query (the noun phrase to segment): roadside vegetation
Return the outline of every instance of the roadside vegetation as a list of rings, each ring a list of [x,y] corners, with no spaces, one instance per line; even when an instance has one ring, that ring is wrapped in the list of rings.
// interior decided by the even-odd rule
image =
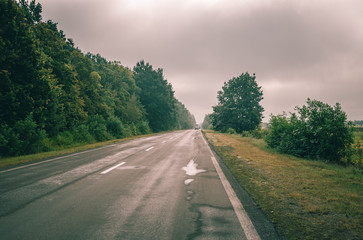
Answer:
[[[269,132],[265,139],[268,146],[276,149],[280,152],[290,154],[295,156],[318,160],[328,161],[348,165],[353,164],[360,167],[361,163],[352,161],[353,149],[353,133],[354,129],[352,123],[347,120],[347,116],[338,103],[334,107],[316,100],[307,99],[307,104],[301,107],[295,107],[296,113],[291,113],[289,118],[284,114],[271,117],[270,121]]]
[[[209,130],[203,130],[208,140],[222,157],[236,179],[248,192],[277,227],[284,239],[360,239],[363,235],[363,188],[362,169],[352,166],[345,166],[322,161],[313,161],[279,153],[274,149],[269,148],[264,140],[251,137],[243,137],[239,134],[220,133]]]
[[[152,65],[141,60],[132,70],[124,66],[120,62],[107,60],[98,54],[84,53],[76,47],[72,39],[66,37],[63,31],[58,29],[57,24],[51,20],[42,21],[42,6],[34,0],[1,0],[0,5],[0,53],[0,162],[5,157],[16,156],[55,150],[87,144],[170,130],[194,128],[195,122],[194,117],[181,102],[176,99],[170,83],[165,79],[162,68],[154,69]]]
[[[289,114],[272,115],[268,124],[261,124],[263,108],[259,105],[259,101],[263,99],[261,89],[256,82],[256,77],[245,73],[224,83],[222,90],[218,92],[218,103],[213,109],[213,113],[206,115],[202,125],[205,136],[221,157],[239,183],[253,198],[276,225],[284,239],[361,239],[363,235],[363,171],[362,144],[363,128],[359,125],[362,121],[351,122],[347,120],[347,116],[339,103],[332,106],[317,100],[307,99],[306,105],[295,108],[295,112]]]

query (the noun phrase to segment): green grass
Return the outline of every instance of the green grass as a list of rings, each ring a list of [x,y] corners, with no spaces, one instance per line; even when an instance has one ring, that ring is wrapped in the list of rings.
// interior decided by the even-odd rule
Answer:
[[[345,167],[318,161],[307,160],[277,153],[272,150],[267,149],[264,141],[251,138],[243,138],[238,135],[223,134],[210,131],[204,131],[208,140],[224,158],[224,160],[237,180],[250,194],[270,218],[285,239],[360,239],[363,235],[363,174],[361,169],[354,167]]]

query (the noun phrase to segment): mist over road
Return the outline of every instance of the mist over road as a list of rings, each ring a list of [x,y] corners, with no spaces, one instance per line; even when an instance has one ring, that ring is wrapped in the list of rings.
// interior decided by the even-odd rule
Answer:
[[[227,189],[229,184],[223,176],[216,160],[200,131],[188,130],[147,137],[68,155],[0,171],[0,235],[2,240],[12,239],[260,239],[276,239],[276,235],[261,217],[250,219],[243,210],[243,200],[241,206],[233,191]]]

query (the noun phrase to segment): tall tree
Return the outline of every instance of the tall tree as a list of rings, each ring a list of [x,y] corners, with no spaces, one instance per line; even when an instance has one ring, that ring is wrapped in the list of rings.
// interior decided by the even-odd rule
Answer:
[[[212,127],[211,118],[211,114],[206,114],[203,121],[202,126],[203,129],[211,129]]]
[[[11,125],[20,120],[24,120],[28,115],[32,113],[34,118],[37,122],[44,122],[42,115],[43,110],[47,108],[48,101],[52,98],[50,92],[52,78],[49,74],[49,71],[44,68],[44,64],[46,56],[40,52],[39,43],[35,36],[32,25],[28,23],[23,10],[18,7],[14,1],[10,0],[2,0],[0,3],[1,14],[0,15],[0,53],[0,106],[1,104],[0,119],[1,123],[5,123]]]
[[[176,106],[177,119],[178,125],[178,129],[190,129],[194,127],[196,123],[194,116],[191,114],[185,106],[185,105],[180,102],[181,101],[176,100],[175,104]]]
[[[173,129],[176,127],[176,116],[175,103],[174,92],[171,85],[164,78],[162,69],[154,70],[150,64],[143,61],[139,61],[134,68],[134,78],[137,85],[141,90],[140,97],[141,102],[145,108],[151,129],[156,132]]]
[[[228,128],[232,128],[238,132],[253,130],[258,127],[262,120],[263,107],[260,105],[260,101],[263,100],[261,87],[257,85],[255,74],[251,75],[247,72],[235,77],[224,83],[222,90],[218,92],[218,98],[219,102],[218,105],[213,107],[214,113],[211,115],[213,127],[217,130],[225,132]]]

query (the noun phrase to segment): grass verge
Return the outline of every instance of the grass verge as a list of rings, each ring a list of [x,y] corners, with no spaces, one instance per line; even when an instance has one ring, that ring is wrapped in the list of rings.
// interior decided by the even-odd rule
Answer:
[[[264,141],[251,138],[243,138],[238,135],[223,134],[211,131],[204,131],[205,135],[208,140],[223,157],[226,164],[236,179],[259,205],[277,227],[278,230],[285,239],[362,239],[363,233],[363,177],[362,170],[357,168],[340,166],[317,161],[306,160],[277,153],[267,149]]]
[[[140,135],[127,138],[120,139],[116,139],[103,142],[99,142],[91,144],[86,144],[84,145],[80,144],[73,146],[68,146],[64,148],[60,148],[59,150],[52,151],[33,154],[21,156],[2,158],[0,158],[0,168],[30,162],[44,159],[62,155],[67,154],[83,151],[115,143],[121,142],[138,138],[156,135],[162,133],[154,133],[152,134],[144,135]]]

